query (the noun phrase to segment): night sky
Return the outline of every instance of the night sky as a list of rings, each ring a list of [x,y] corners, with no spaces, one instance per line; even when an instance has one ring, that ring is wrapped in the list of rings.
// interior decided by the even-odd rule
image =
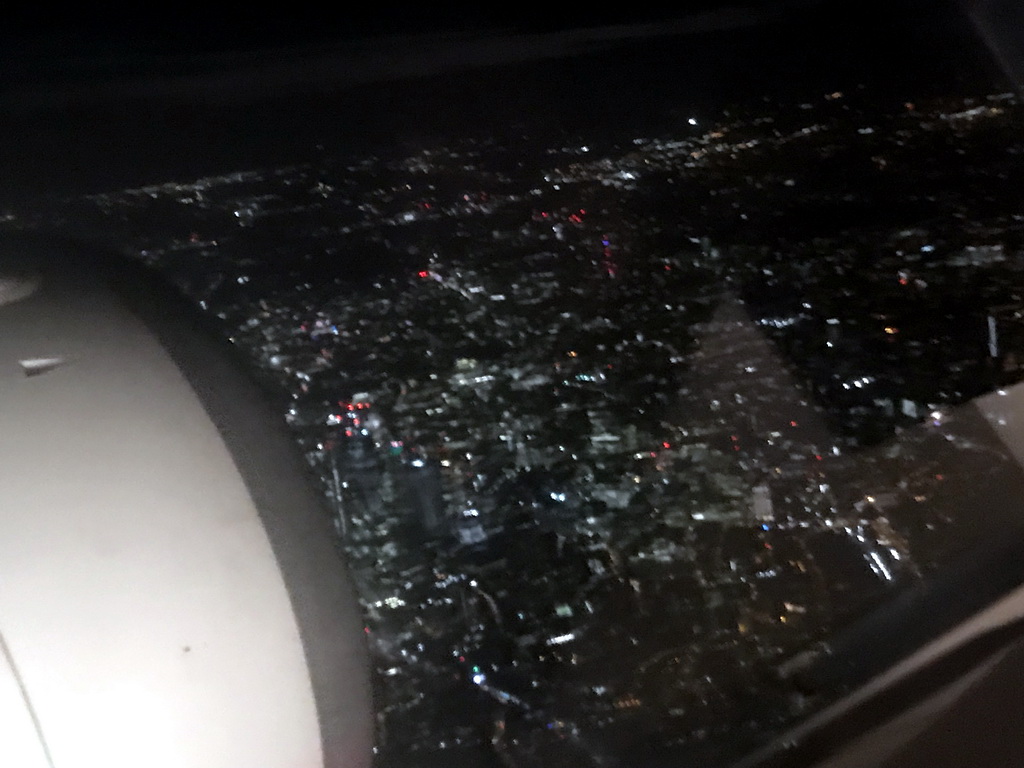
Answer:
[[[0,31],[0,41],[47,44],[57,41],[86,48],[129,50],[137,46],[152,46],[163,52],[207,52],[288,46],[307,43],[397,35],[441,34],[472,31],[483,32],[539,33],[609,25],[664,22],[706,13],[731,13],[735,8],[748,15],[792,7],[797,9],[819,5],[821,0],[694,0],[668,8],[593,4],[554,4],[539,10],[516,5],[488,4],[464,4],[459,8],[428,3],[380,4],[325,12],[321,6],[290,8],[286,11],[265,9],[240,11],[215,8],[183,10],[179,6],[162,13],[151,8],[130,15],[62,10],[51,14],[48,9],[23,11],[9,20]]]
[[[425,5],[322,16],[311,7],[287,14],[255,9],[234,16],[225,11],[112,17],[34,13],[9,20],[0,31],[0,162],[7,171],[0,185],[0,202],[62,192],[82,192],[283,162],[308,160],[318,145],[332,151],[401,148],[442,137],[517,130],[590,135],[657,132],[675,109],[718,115],[725,106],[765,97],[788,100],[863,84],[890,96],[975,90],[1000,75],[957,5],[907,0],[885,3],[822,3],[815,0],[743,0],[741,4],[701,0],[673,13],[628,9],[600,10],[563,4],[528,14],[502,7],[463,13]]]

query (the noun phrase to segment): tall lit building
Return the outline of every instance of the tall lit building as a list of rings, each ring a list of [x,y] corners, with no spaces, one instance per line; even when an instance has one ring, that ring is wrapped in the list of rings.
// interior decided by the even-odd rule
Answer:
[[[774,522],[774,514],[770,488],[767,484],[762,483],[753,488],[751,507],[751,512],[755,521],[762,523],[767,523]]]
[[[1018,304],[1010,304],[991,307],[987,317],[987,342],[989,358],[993,361],[996,371],[1005,374],[1015,375],[1024,369],[1024,307]]]
[[[402,472],[407,500],[414,517],[415,524],[428,539],[437,537],[441,534],[446,517],[440,469],[436,462],[416,457],[404,464]]]

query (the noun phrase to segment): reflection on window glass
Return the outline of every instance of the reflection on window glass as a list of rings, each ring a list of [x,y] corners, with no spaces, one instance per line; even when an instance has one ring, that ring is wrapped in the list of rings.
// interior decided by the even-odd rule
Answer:
[[[69,197],[43,197],[6,212],[3,227],[52,228],[104,241],[156,268],[182,289],[287,401],[282,412],[318,478],[358,589],[377,686],[379,766],[583,766],[721,763],[740,756],[843,692],[802,690],[780,672],[823,653],[836,631],[949,566],[995,533],[1020,528],[1024,342],[1022,106],[968,44],[973,66],[954,78],[948,45],[963,48],[966,31],[901,18],[836,31],[810,15],[725,24],[709,34],[601,44],[601,51],[449,75],[481,99],[444,118],[445,83],[377,84],[375,93],[406,98],[409,111],[389,118],[392,140],[334,141],[328,129],[297,162],[239,161],[234,171],[184,176],[171,166],[148,183]],[[875,44],[892,60],[864,59]]]

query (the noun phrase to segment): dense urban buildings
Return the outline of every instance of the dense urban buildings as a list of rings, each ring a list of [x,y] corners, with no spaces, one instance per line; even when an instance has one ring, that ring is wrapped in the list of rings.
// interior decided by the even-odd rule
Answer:
[[[1024,299],[1021,106],[1007,93],[881,105],[868,90],[809,95],[800,103],[763,102],[700,119],[683,114],[660,136],[498,140],[480,134],[389,156],[324,152],[320,161],[78,197],[5,213],[5,227],[65,226],[142,260],[175,282],[231,341],[275,394],[322,487],[359,590],[377,683],[380,766],[601,766],[631,759],[732,758],[840,692],[806,693],[779,671],[822,648],[838,629],[1017,519],[1024,474],[999,437],[998,408],[965,405],[978,396],[1013,397],[1024,354]]]

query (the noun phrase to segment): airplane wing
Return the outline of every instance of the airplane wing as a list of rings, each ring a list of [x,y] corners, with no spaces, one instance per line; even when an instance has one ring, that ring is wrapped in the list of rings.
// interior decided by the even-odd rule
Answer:
[[[9,237],[0,243],[0,633],[0,765],[82,767],[366,766],[373,750],[369,674],[360,615],[325,514],[296,447],[261,391],[241,373],[229,346],[207,332],[190,306],[135,265],[109,263],[70,244]]]

